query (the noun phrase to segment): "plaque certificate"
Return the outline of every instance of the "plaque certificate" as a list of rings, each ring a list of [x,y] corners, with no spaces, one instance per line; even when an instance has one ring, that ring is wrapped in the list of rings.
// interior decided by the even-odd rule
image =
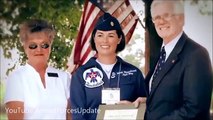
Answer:
[[[140,104],[138,108],[135,108],[133,104],[129,105],[100,105],[99,108],[99,112],[97,116],[97,120],[125,120],[123,119],[128,120],[138,120],[138,119],[142,120],[144,117],[145,107],[146,109],[145,102],[144,104]]]

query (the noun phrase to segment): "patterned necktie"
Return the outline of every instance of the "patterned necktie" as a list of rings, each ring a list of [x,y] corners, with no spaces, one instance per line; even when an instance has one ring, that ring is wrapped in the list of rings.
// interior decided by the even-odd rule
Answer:
[[[166,54],[164,47],[165,46],[163,46],[160,53],[160,57],[157,64],[156,69],[153,75],[152,81],[152,85],[150,86],[153,86],[154,82],[155,79],[158,74],[161,70],[165,62]]]

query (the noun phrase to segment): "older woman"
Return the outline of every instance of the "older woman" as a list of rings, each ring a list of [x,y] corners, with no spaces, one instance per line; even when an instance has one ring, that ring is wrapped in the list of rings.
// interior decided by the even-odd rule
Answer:
[[[121,101],[126,101],[133,102],[139,97],[146,96],[144,86],[144,78],[140,70],[136,67],[124,61],[119,57],[117,55],[118,52],[123,50],[125,46],[125,37],[123,33],[120,25],[117,19],[112,16],[108,13],[106,13],[100,17],[92,33],[91,40],[91,48],[97,52],[97,57],[92,57],[86,64],[82,66],[73,74],[71,86],[71,106],[73,111],[72,114],[73,119],[84,120],[84,119],[89,120],[95,120],[97,115],[99,104],[113,104],[118,103]]]
[[[51,52],[51,48],[55,34],[55,31],[52,25],[42,20],[30,20],[23,23],[20,27],[20,39],[28,59],[26,65],[22,66],[8,77],[6,88],[5,102],[6,104],[6,111],[9,119],[66,119],[66,110],[69,106],[68,102],[69,96],[70,74],[66,73],[49,66],[48,63],[49,56]]]

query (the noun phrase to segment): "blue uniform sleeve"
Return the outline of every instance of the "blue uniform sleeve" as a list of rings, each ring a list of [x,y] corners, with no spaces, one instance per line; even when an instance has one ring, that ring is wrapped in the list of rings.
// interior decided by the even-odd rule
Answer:
[[[72,115],[72,119],[77,120],[85,120],[86,118],[84,116],[83,110],[85,109],[86,101],[85,93],[84,88],[83,75],[78,69],[72,76],[71,82],[70,93],[71,106],[72,112],[71,110]]]

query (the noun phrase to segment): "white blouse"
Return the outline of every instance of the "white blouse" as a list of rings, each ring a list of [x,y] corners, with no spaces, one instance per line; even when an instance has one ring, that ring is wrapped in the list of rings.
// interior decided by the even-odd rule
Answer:
[[[70,88],[69,90],[71,79],[71,75],[65,72],[56,69],[52,67],[48,67],[46,70],[45,77],[46,87],[45,89],[43,85],[40,77],[38,72],[31,66],[29,64],[25,64],[27,65],[23,66],[17,70],[9,76],[7,81],[6,82],[6,86],[5,103],[12,101],[19,101],[24,102],[24,111],[20,111],[25,113],[24,114],[24,119],[66,119],[66,115],[67,101],[69,99],[70,93]],[[11,110],[7,109],[6,108],[6,112],[16,112]]]

